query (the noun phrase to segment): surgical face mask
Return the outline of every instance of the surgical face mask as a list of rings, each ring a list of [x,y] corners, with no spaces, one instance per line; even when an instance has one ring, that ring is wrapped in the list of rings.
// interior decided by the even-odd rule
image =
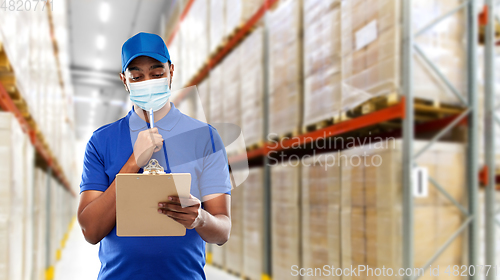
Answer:
[[[131,83],[127,83],[130,91],[130,100],[142,109],[146,111],[153,109],[154,112],[160,109],[167,103],[171,93],[169,86],[169,78],[161,78],[159,79],[153,79],[141,82]]]

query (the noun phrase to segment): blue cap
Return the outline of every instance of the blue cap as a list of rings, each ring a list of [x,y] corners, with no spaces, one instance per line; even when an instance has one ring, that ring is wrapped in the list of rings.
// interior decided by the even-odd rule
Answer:
[[[171,62],[168,50],[166,45],[161,37],[155,34],[140,32],[127,40],[122,47],[122,72],[125,72],[130,62],[137,57],[142,56],[147,56],[155,59],[163,63]]]

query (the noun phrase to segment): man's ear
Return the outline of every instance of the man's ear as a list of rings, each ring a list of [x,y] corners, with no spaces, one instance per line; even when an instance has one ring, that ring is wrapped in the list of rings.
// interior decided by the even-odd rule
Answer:
[[[174,64],[171,64],[170,67],[169,72],[170,70],[170,76],[171,80],[170,81],[170,85],[169,85],[171,89],[172,84],[174,69]]]
[[[124,76],[124,73],[120,73],[120,78],[124,86],[126,91],[129,92],[130,92],[127,86],[125,74]]]

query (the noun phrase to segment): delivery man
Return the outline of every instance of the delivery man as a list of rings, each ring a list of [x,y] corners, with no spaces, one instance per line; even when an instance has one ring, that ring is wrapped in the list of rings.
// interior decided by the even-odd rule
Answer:
[[[86,147],[83,169],[78,217],[85,239],[92,244],[100,243],[99,256],[101,264],[98,280],[163,279],[205,279],[204,269],[205,261],[205,242],[222,245],[229,239],[231,225],[230,216],[230,194],[231,186],[226,153],[220,137],[216,130],[209,125],[184,115],[169,100],[174,68],[164,41],[157,34],[139,33],[126,41],[122,47],[122,71],[120,77],[134,105],[126,117],[97,129],[91,137]],[[186,235],[178,237],[118,237],[116,233],[115,176],[119,173],[138,173],[153,157],[173,173],[191,173],[191,198],[186,201],[189,207],[181,207],[179,197],[169,197],[169,201],[159,202],[158,212],[171,218],[186,227]],[[150,129],[144,111],[154,110],[154,128]]]

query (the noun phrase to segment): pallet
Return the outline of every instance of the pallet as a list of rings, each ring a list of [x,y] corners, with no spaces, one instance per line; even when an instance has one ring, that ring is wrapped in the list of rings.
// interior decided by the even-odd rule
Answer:
[[[338,122],[339,115],[333,117],[327,118],[318,122],[313,123],[302,127],[302,131],[305,133],[314,131],[319,130],[332,125]]]
[[[213,262],[212,261],[211,265],[222,270],[225,270],[225,268],[223,267],[224,266]]]
[[[220,53],[225,46],[226,46],[228,41],[228,37],[223,37],[221,41],[217,46],[210,54],[210,60],[212,59]]]
[[[396,104],[400,102],[401,98],[396,92],[380,96],[374,97],[351,109],[345,111],[346,116],[352,118],[371,113],[391,106]]]
[[[275,137],[274,140],[276,140],[280,141],[285,138],[287,138],[289,139],[297,136],[300,135],[301,131],[300,128],[296,128],[291,131],[286,133],[279,134],[278,137]]]
[[[401,96],[396,93],[389,94],[372,98],[351,109],[343,111],[332,117],[327,118],[318,122],[311,124],[302,127],[304,133],[315,131],[336,124],[378,111],[397,104],[401,101]],[[444,103],[437,100],[429,100],[415,97],[414,102],[415,120],[418,122],[427,122],[462,113],[467,108],[452,104]],[[398,125],[387,121],[387,127],[393,128]]]
[[[264,146],[264,142],[265,141],[261,140],[256,143],[254,143],[246,147],[246,150],[247,152],[255,150],[263,147]]]
[[[215,50],[211,52],[209,57],[212,59],[213,58],[219,54],[222,50],[228,43],[230,41],[239,33],[244,26],[244,23],[240,23],[236,28],[231,31],[228,35],[224,37],[215,49]],[[235,47],[241,43],[248,35],[252,33],[252,32],[256,27],[254,26],[247,32],[244,35],[240,40],[235,46]]]
[[[458,106],[458,105],[443,103],[437,100],[428,100],[417,98],[415,98],[414,104],[414,108],[417,115],[436,117],[441,118],[446,116],[458,114],[462,113],[465,109],[465,107]]]
[[[229,39],[233,38],[242,28],[244,24],[242,23],[241,23],[229,33],[227,37]]]
[[[0,72],[12,72],[12,67],[4,50],[2,45],[2,47],[0,51]]]
[[[230,274],[231,274],[239,278],[243,278],[242,274],[240,272],[234,271],[230,269],[225,270]]]

